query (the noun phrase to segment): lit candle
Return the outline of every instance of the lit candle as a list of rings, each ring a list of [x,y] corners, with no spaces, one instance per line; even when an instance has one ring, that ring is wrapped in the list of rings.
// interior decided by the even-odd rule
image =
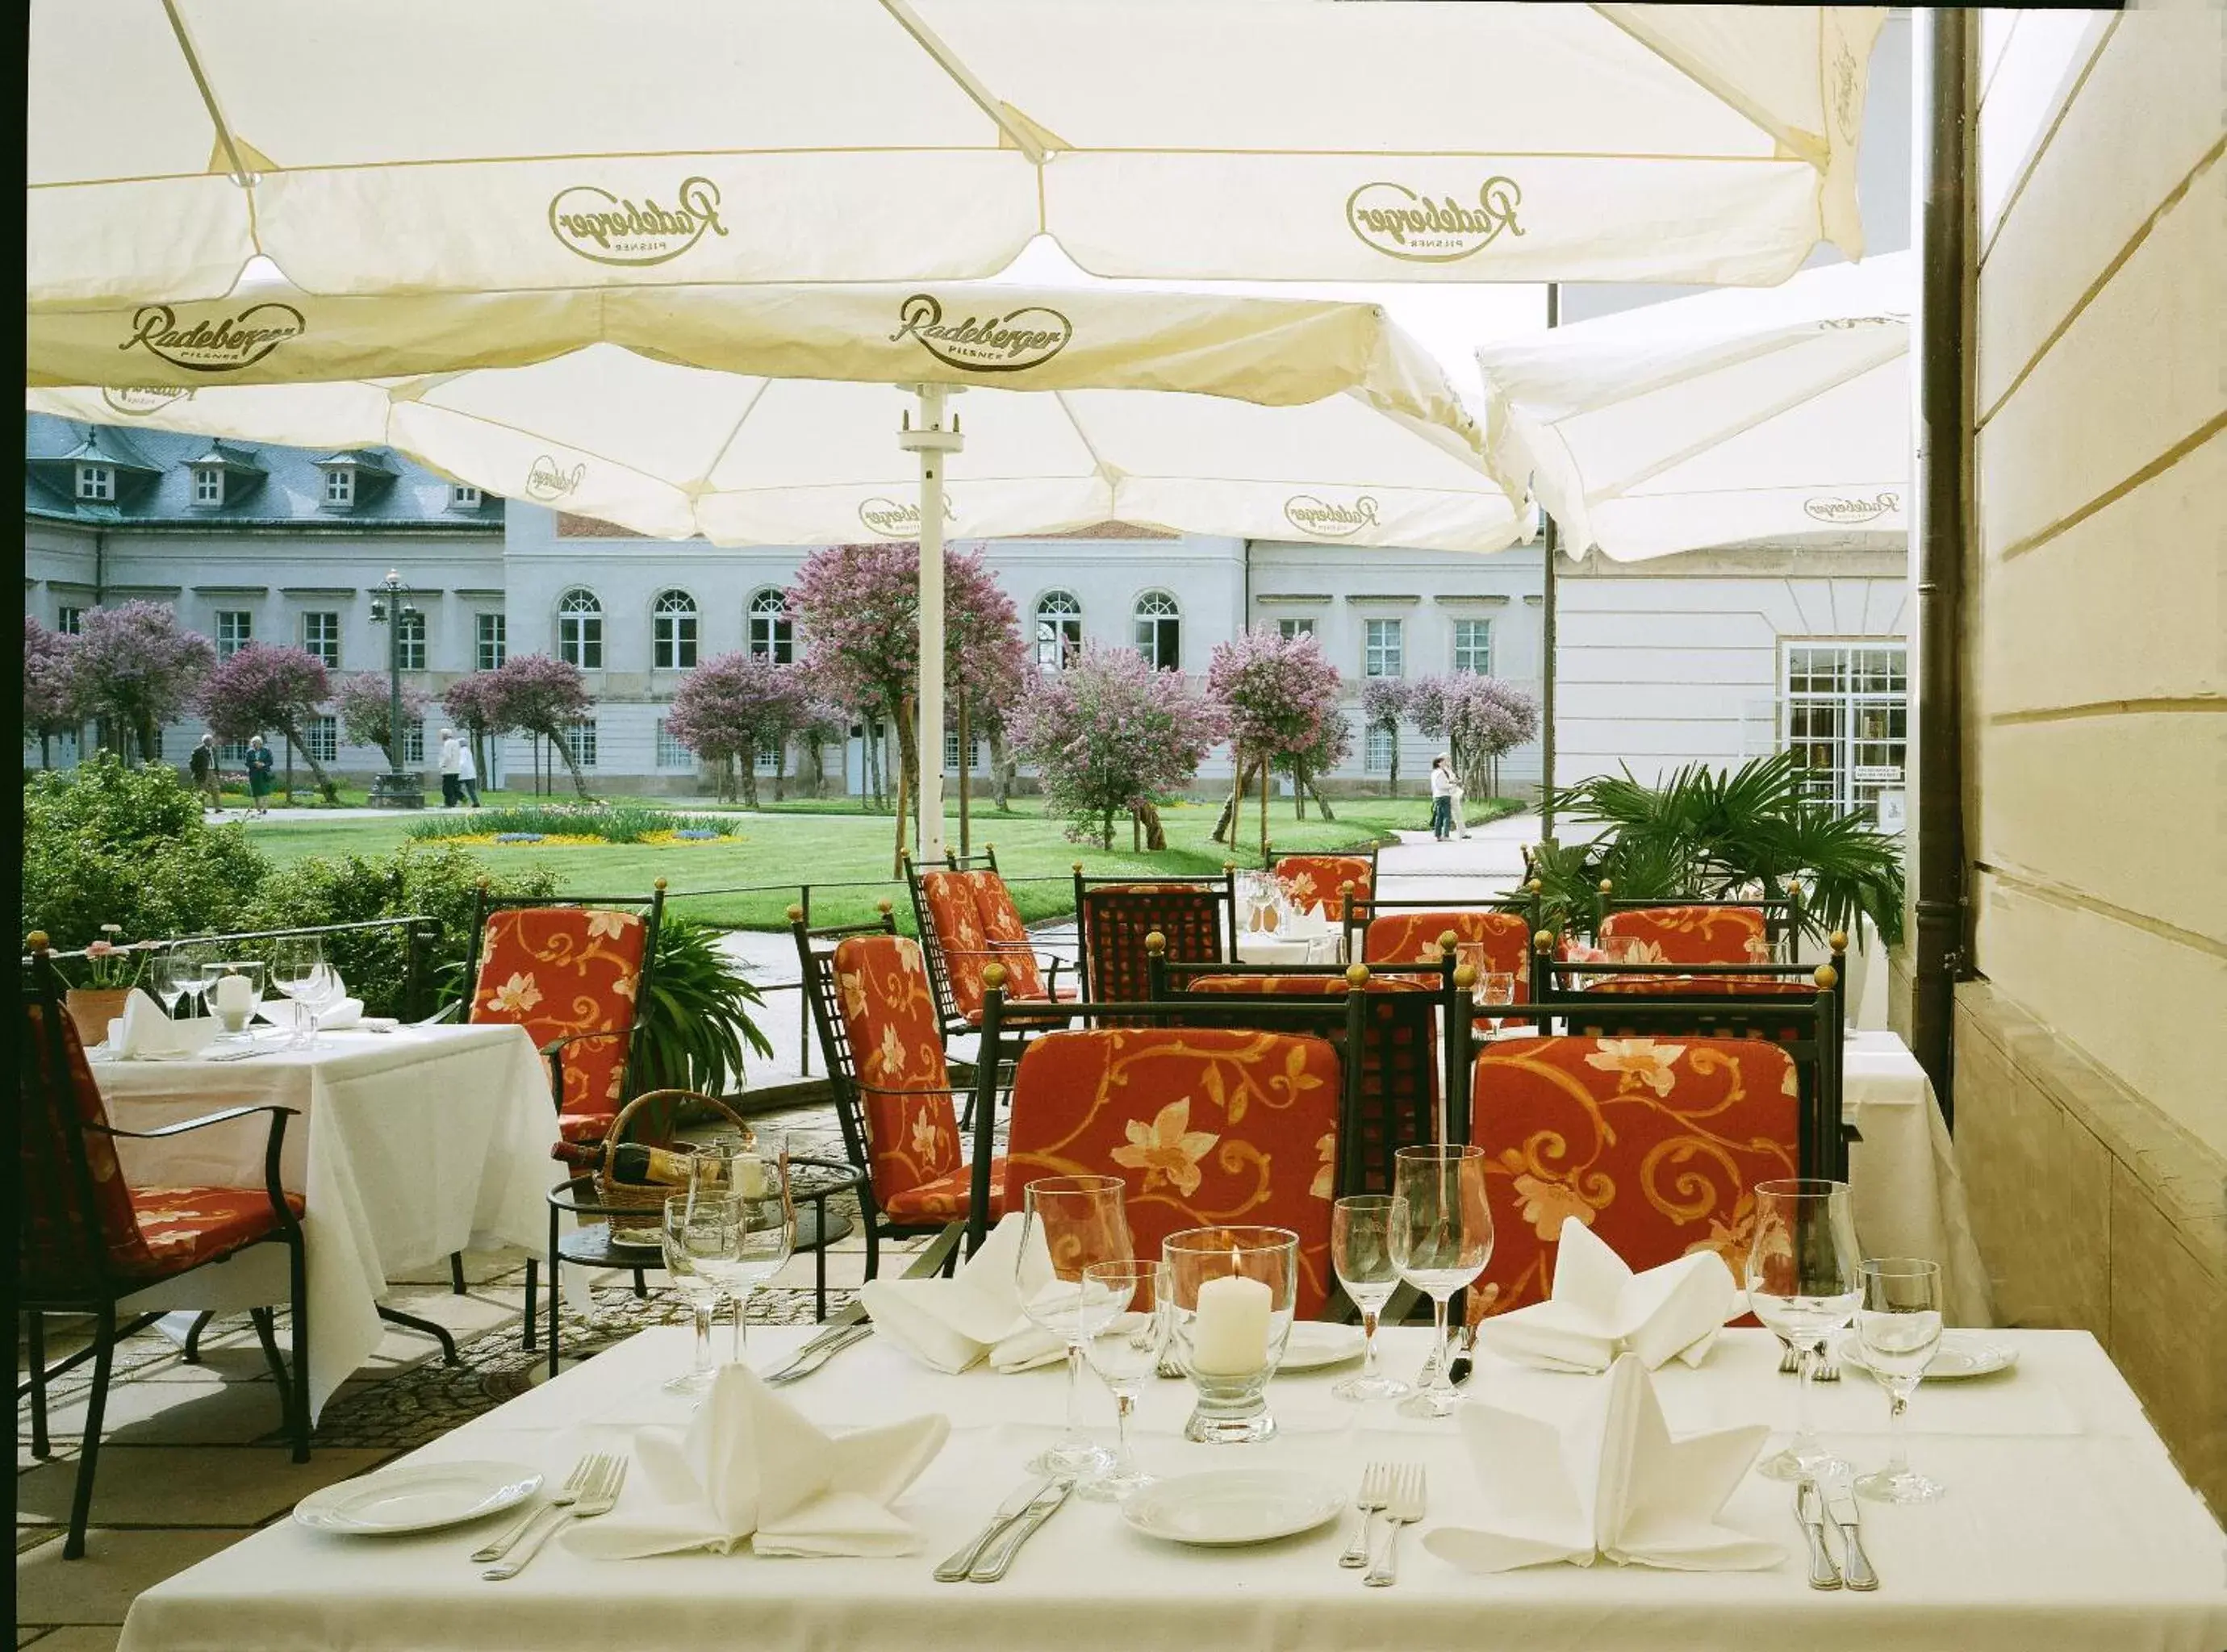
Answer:
[[[1191,1327],[1191,1367],[1200,1373],[1216,1375],[1242,1375],[1259,1370],[1267,1364],[1273,1293],[1266,1283],[1235,1274],[1202,1283],[1197,1291],[1196,1317]]]
[[[769,1183],[762,1160],[755,1152],[737,1155],[735,1160],[735,1192],[746,1198],[761,1199],[770,1196]]]

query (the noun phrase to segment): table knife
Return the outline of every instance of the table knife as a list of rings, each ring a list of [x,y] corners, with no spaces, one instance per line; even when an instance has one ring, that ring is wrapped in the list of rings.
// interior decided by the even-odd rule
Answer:
[[[815,1338],[787,1364],[763,1379],[769,1386],[782,1386],[813,1374],[835,1355],[853,1343],[865,1339],[874,1332],[871,1324],[858,1322]]]
[[[1878,1589],[1879,1583],[1860,1541],[1859,1508],[1852,1484],[1844,1479],[1835,1479],[1826,1489],[1826,1502],[1833,1521],[1840,1528],[1845,1553],[1845,1586],[1851,1591],[1867,1591]]]
[[[940,1582],[966,1581],[981,1553],[1015,1520],[1025,1514],[1035,1502],[1052,1483],[1050,1477],[1038,1476],[1025,1483],[1004,1502],[974,1538],[936,1567],[934,1576]]]
[[[1023,1514],[1012,1520],[967,1574],[972,1582],[993,1583],[1003,1579],[1024,1544],[1056,1513],[1071,1494],[1075,1482],[1069,1478],[1055,1481],[1040,1491]]]
[[[1796,1511],[1809,1543],[1809,1586],[1820,1590],[1837,1590],[1843,1586],[1841,1575],[1835,1566],[1825,1540],[1822,1501],[1816,1480],[1805,1477],[1799,1481],[1796,1490]]]
[[[1466,1328],[1460,1341],[1460,1350],[1448,1368],[1448,1380],[1453,1386],[1459,1387],[1465,1384],[1473,1373],[1473,1353],[1478,1333],[1479,1323],[1471,1323]]]

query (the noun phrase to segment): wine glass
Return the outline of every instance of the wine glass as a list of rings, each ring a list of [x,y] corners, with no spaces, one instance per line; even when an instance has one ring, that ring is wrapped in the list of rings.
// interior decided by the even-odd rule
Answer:
[[[1860,1267],[1863,1298],[1856,1314],[1856,1331],[1864,1362],[1889,1397],[1892,1445],[1888,1465],[1855,1480],[1857,1492],[1876,1501],[1900,1503],[1930,1502],[1943,1494],[1940,1483],[1911,1470],[1907,1463],[1905,1413],[1909,1399],[1937,1352],[1943,1333],[1941,1270],[1937,1263],[1922,1259],[1890,1258],[1865,1260]]]
[[[1416,1392],[1400,1403],[1402,1414],[1429,1418],[1450,1416],[1461,1397],[1449,1378],[1446,1358],[1448,1300],[1483,1272],[1493,1249],[1493,1222],[1487,1198],[1484,1150],[1471,1145],[1439,1144],[1401,1148],[1395,1155],[1394,1192],[1406,1207],[1406,1220],[1389,1229],[1393,1258],[1401,1277],[1433,1299],[1434,1321],[1433,1357]]]
[[[322,962],[322,944],[316,936],[288,936],[279,938],[273,945],[270,978],[271,985],[289,1000],[293,1011],[291,1017],[292,1034],[286,1047],[297,1049],[305,1043],[305,1024],[310,1017],[302,999],[312,977]]]
[[[795,1222],[784,1132],[758,1126],[748,1139],[739,1135],[720,1137],[699,1145],[691,1160],[692,1195],[700,1202],[724,1199],[735,1207],[740,1224],[733,1256],[699,1264],[719,1283],[734,1308],[731,1363],[747,1363],[745,1317],[750,1295],[779,1272],[794,1253]]]
[[[205,976],[206,964],[214,954],[214,948],[205,944],[182,942],[172,947],[165,955],[169,958],[182,995],[188,1002],[188,1016],[195,1014],[194,1005],[201,1002],[207,986]]]
[[[712,1197],[684,1193],[669,1196],[664,1202],[660,1237],[666,1269],[673,1288],[691,1306],[695,1332],[692,1368],[668,1380],[663,1386],[667,1392],[696,1394],[708,1390],[715,1375],[711,1344],[711,1324],[724,1288],[715,1270],[733,1261],[739,1247],[743,1220],[741,1200],[732,1196]]]
[[[1796,1349],[1801,1362],[1795,1438],[1789,1446],[1758,1464],[1761,1473],[1782,1480],[1828,1477],[1849,1471],[1845,1462],[1826,1452],[1810,1422],[1810,1388],[1827,1338],[1849,1324],[1863,1298],[1850,1188],[1842,1183],[1809,1177],[1760,1182],[1754,1189],[1755,1222],[1745,1276],[1754,1316]]]
[[[1016,1260],[1016,1278],[1024,1314],[1033,1324],[1066,1341],[1069,1373],[1067,1432],[1062,1438],[1031,1464],[1032,1471],[1081,1478],[1094,1477],[1114,1468],[1114,1457],[1089,1438],[1080,1415],[1080,1376],[1086,1355],[1082,1284],[1084,1270],[1092,1264],[1131,1259],[1133,1253],[1124,1209],[1125,1183],[1119,1177],[1069,1176],[1037,1179],[1024,1187],[1024,1224]],[[1049,1255],[1054,1279],[1039,1286],[1034,1256]]]
[[[1409,1384],[1382,1371],[1375,1338],[1381,1311],[1401,1279],[1401,1270],[1394,1255],[1392,1233],[1407,1223],[1407,1209],[1404,1199],[1387,1195],[1359,1195],[1337,1199],[1333,1208],[1331,1245],[1333,1268],[1348,1297],[1362,1313],[1365,1352],[1362,1370],[1335,1385],[1330,1391],[1338,1399],[1358,1401],[1403,1397],[1411,1391]]]
[[[175,947],[156,952],[148,962],[147,982],[149,989],[163,1006],[167,1017],[175,1018],[177,1003],[188,995],[188,965]]]
[[[312,1049],[318,1044],[321,1017],[324,1012],[337,1006],[344,998],[344,987],[338,972],[333,966],[321,959],[312,968],[306,980],[297,990],[297,999],[308,1018],[308,1043]]]
[[[1088,1362],[1116,1398],[1117,1442],[1111,1468],[1078,1489],[1082,1496],[1117,1502],[1154,1481],[1134,1463],[1130,1432],[1133,1413],[1143,1385],[1156,1373],[1169,1336],[1160,1264],[1132,1259],[1089,1264],[1082,1272],[1081,1317]]]
[[[1478,1008],[1488,1010],[1494,1006],[1512,1006],[1515,1002],[1515,974],[1510,972],[1487,972],[1479,973],[1476,983],[1474,1002]],[[1488,1017],[1488,1026],[1496,1035],[1508,1024],[1503,1017]]]

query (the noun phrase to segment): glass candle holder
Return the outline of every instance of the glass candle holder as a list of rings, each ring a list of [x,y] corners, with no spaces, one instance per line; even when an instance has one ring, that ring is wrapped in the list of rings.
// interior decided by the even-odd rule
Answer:
[[[1257,1226],[1219,1226],[1180,1231],[1163,1241],[1173,1345],[1195,1390],[1196,1406],[1184,1429],[1185,1438],[1201,1443],[1233,1444],[1267,1440],[1276,1430],[1265,1399],[1267,1385],[1285,1351],[1296,1306],[1298,1234],[1287,1229]]]
[[[203,988],[207,1007],[222,1027],[221,1037],[228,1041],[248,1036],[250,1024],[264,1003],[266,966],[261,960],[236,960],[212,964],[205,969]]]

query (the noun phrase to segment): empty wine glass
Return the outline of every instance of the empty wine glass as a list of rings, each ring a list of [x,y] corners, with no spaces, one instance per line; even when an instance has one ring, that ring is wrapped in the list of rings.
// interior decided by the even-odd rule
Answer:
[[[200,1003],[207,988],[206,965],[214,955],[214,949],[207,945],[182,942],[170,948],[166,955],[172,960],[172,966],[184,998],[188,1001],[188,1015],[195,1013],[194,1005]]]
[[[1113,1463],[1106,1471],[1078,1488],[1082,1496],[1104,1501],[1119,1501],[1154,1481],[1134,1463],[1130,1434],[1132,1416],[1142,1386],[1154,1375],[1166,1347],[1168,1330],[1160,1264],[1131,1259],[1091,1264],[1083,1270],[1080,1314],[1088,1362],[1116,1399],[1117,1437]]]
[[[670,1393],[701,1393],[709,1388],[715,1375],[711,1346],[711,1324],[724,1288],[716,1270],[735,1261],[743,1221],[739,1198],[704,1197],[685,1193],[668,1197],[664,1203],[660,1238],[667,1272],[674,1289],[691,1307],[695,1331],[693,1360],[690,1369],[668,1380],[662,1387]]]
[[[1493,1246],[1493,1223],[1487,1197],[1484,1150],[1471,1145],[1439,1144],[1401,1148],[1395,1155],[1394,1192],[1406,1207],[1406,1219],[1390,1229],[1392,1253],[1401,1277],[1433,1299],[1434,1323],[1433,1356],[1416,1392],[1400,1403],[1403,1414],[1433,1418],[1451,1415],[1461,1396],[1449,1378],[1446,1358],[1448,1302],[1453,1294],[1472,1282],[1489,1263]]]
[[[1938,1349],[1943,1332],[1941,1270],[1937,1263],[1922,1259],[1890,1258],[1865,1260],[1860,1267],[1863,1298],[1856,1312],[1856,1331],[1864,1362],[1890,1399],[1891,1456],[1886,1467],[1859,1477],[1854,1483],[1859,1494],[1877,1501],[1901,1503],[1926,1502],[1940,1497],[1943,1486],[1908,1467],[1905,1413],[1908,1401]]]
[[[149,961],[146,979],[148,988],[161,1004],[167,1016],[175,1018],[177,1003],[188,995],[188,965],[176,947],[156,952]]]
[[[699,1264],[717,1279],[734,1309],[731,1362],[747,1362],[745,1318],[749,1298],[785,1266],[794,1251],[795,1219],[790,1187],[785,1133],[760,1126],[749,1136],[722,1137],[699,1146],[692,1163],[692,1193],[700,1201],[726,1199],[737,1211],[739,1223],[734,1254]],[[708,1166],[723,1164],[724,1169],[717,1180],[703,1173]]]
[[[287,1047],[298,1048],[304,1044],[310,1017],[303,999],[314,974],[322,964],[322,944],[316,936],[284,936],[273,942],[270,983],[290,1002],[292,1033]]]
[[[1762,1473],[1777,1479],[1825,1478],[1848,1472],[1847,1463],[1828,1453],[1814,1432],[1810,1417],[1810,1387],[1828,1337],[1850,1323],[1863,1296],[1850,1189],[1843,1183],[1810,1177],[1759,1182],[1754,1189],[1755,1222],[1745,1272],[1750,1305],[1757,1318],[1797,1349],[1801,1363],[1795,1437],[1789,1446],[1758,1464]]]
[[[1381,1311],[1399,1283],[1401,1272],[1393,1250],[1393,1231],[1407,1221],[1407,1203],[1398,1196],[1362,1194],[1338,1199],[1333,1208],[1331,1242],[1333,1268],[1348,1297],[1362,1312],[1365,1349],[1362,1370],[1332,1387],[1331,1394],[1342,1400],[1361,1401],[1403,1397],[1410,1392],[1410,1384],[1382,1371],[1375,1339]]]
[[[1067,1432],[1030,1465],[1035,1472],[1088,1478],[1113,1468],[1114,1457],[1088,1437],[1081,1415],[1080,1378],[1086,1355],[1082,1315],[1083,1272],[1091,1264],[1130,1259],[1133,1254],[1124,1210],[1125,1183],[1119,1177],[1069,1176],[1037,1179],[1024,1189],[1024,1216],[1015,1271],[1024,1314],[1036,1325],[1062,1338],[1067,1345],[1069,1375]],[[1044,1253],[1050,1255],[1054,1279],[1039,1285],[1033,1258]]]
[[[1488,972],[1478,974],[1475,989],[1474,1003],[1482,1011],[1496,1006],[1512,1006],[1515,1002],[1515,974],[1510,972]],[[1496,1034],[1507,1024],[1504,1018],[1487,1016],[1489,1029]]]

